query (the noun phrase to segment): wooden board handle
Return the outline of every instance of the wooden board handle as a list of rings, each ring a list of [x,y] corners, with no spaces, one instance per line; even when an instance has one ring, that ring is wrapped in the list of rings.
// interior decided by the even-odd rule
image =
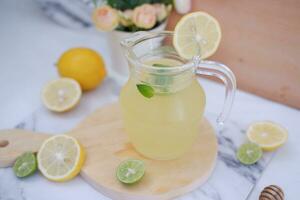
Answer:
[[[0,130],[0,167],[7,167],[12,166],[17,157],[21,155],[23,153],[28,151],[37,152],[40,146],[45,139],[49,137],[49,135],[47,134],[43,134],[35,133],[33,132],[20,129],[11,129],[9,130]]]

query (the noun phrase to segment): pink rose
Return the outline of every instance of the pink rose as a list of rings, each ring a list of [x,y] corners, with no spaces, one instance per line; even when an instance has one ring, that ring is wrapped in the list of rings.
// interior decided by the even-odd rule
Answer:
[[[135,8],[133,12],[133,15],[132,20],[136,26],[140,27],[141,28],[149,29],[153,27],[156,23],[156,12],[154,6],[153,6],[149,4],[144,4],[140,6]]]
[[[105,5],[95,9],[93,13],[93,20],[97,28],[98,28],[103,31],[111,31],[115,29],[118,25],[119,21],[118,15],[116,10],[115,10],[109,6]]]

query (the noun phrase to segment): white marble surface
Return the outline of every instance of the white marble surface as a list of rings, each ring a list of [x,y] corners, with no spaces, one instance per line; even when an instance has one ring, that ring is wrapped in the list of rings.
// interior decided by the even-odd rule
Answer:
[[[41,12],[34,3],[28,0],[21,1],[13,0],[1,0],[0,5],[0,58],[1,62],[0,85],[0,129],[11,128],[31,115],[37,109],[39,114],[47,112],[41,105],[39,95],[42,85],[49,80],[57,77],[54,63],[62,52],[70,47],[79,46],[90,47],[100,52],[106,59],[108,67],[110,63],[110,53],[105,49],[106,43],[104,35],[91,30],[74,31],[60,27],[48,20]],[[278,151],[256,185],[249,199],[254,200],[258,199],[259,192],[265,185],[276,184],[283,188],[288,199],[296,199],[299,194],[298,187],[300,183],[300,143],[299,130],[300,114],[299,110],[294,109],[242,92],[238,92],[231,117],[231,122],[236,124],[241,130],[245,129],[246,125],[254,121],[267,119],[275,121],[285,126],[289,131],[289,139],[287,144]],[[22,181],[14,178],[11,169],[0,170],[0,200],[17,199],[65,199],[69,198],[76,199],[88,198],[93,199],[107,199],[98,193],[78,178],[71,182],[64,184],[57,184],[49,182],[37,175]],[[81,109],[87,113],[92,112],[93,108],[88,106],[95,103],[102,104],[116,100],[119,87],[111,76],[105,81],[106,87],[100,87],[95,91],[85,94],[82,104],[76,109],[62,116],[47,115],[52,120],[67,124],[65,129],[71,128],[71,122],[74,118],[79,120],[82,116]],[[220,85],[207,81],[201,81],[208,94],[207,116],[214,116],[221,109],[223,89]],[[35,119],[40,122],[35,122],[36,129],[42,130],[63,131],[56,129],[55,123],[50,124],[41,116],[36,115]],[[231,176],[224,175],[218,187],[225,188],[234,181]],[[220,199],[227,195],[234,198],[242,186],[236,183],[236,191],[229,194],[224,194]],[[107,93],[113,93],[109,97],[101,96]],[[193,197],[185,197],[181,199],[190,199]],[[206,191],[213,191],[209,187]]]

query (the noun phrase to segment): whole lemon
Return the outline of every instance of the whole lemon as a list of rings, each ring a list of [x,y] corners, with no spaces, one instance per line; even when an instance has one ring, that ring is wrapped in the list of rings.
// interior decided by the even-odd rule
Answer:
[[[87,48],[71,48],[62,54],[57,63],[58,73],[63,77],[73,78],[80,83],[82,90],[90,90],[96,88],[101,82],[105,78],[106,74],[105,64],[102,57],[95,51],[91,49]]]

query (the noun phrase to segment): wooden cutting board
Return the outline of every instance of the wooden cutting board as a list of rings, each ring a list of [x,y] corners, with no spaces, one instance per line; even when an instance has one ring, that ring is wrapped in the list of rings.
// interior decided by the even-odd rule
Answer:
[[[90,184],[100,192],[113,199],[120,200],[148,200],[169,199],[188,192],[198,187],[206,181],[213,171],[217,155],[217,140],[213,129],[206,119],[203,120],[201,130],[195,144],[189,152],[179,159],[167,161],[160,161],[148,159],[137,153],[128,140],[127,136],[124,132],[118,104],[113,104],[99,109],[84,120],[73,130],[65,134],[67,134],[77,138],[84,147],[87,153],[87,159],[81,171],[82,177]],[[15,129],[13,130],[4,130],[0,131],[0,166],[3,167],[11,166],[17,157],[21,154],[27,151],[37,151],[44,140],[51,136],[48,134],[36,133],[28,131]],[[129,158],[135,158],[143,160],[146,166],[146,173],[142,180],[136,184],[130,186],[120,183],[115,176],[115,170],[121,161]]]

